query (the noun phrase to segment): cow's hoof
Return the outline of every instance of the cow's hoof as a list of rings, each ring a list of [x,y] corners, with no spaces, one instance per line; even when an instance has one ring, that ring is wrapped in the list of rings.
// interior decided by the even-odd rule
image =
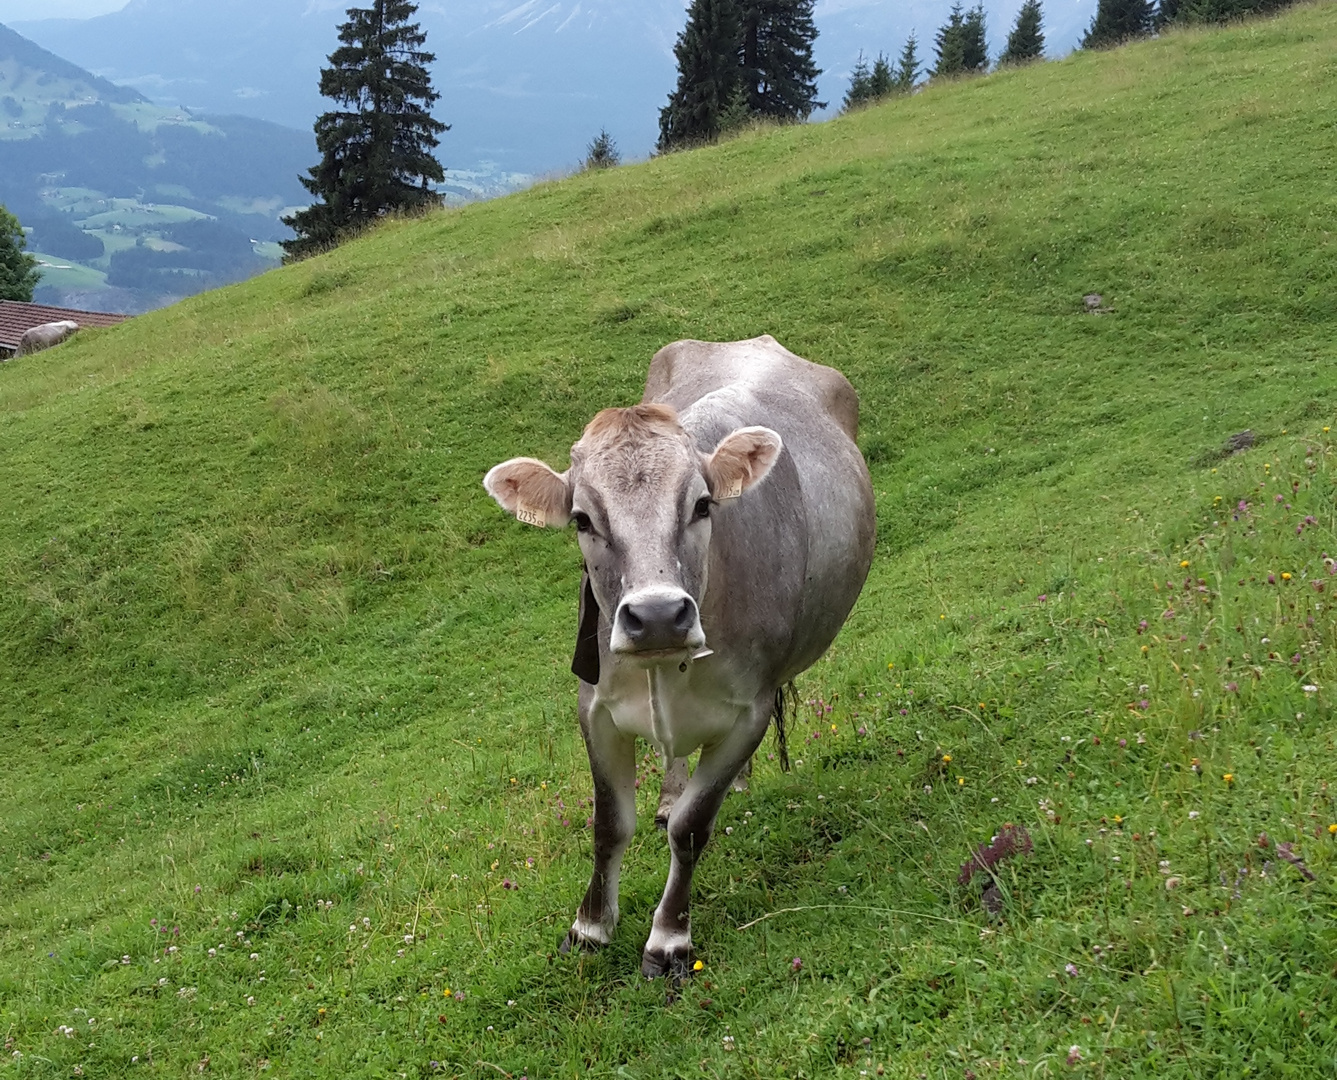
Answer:
[[[581,933],[573,927],[566,933],[559,946],[559,952],[564,955],[574,952],[586,954],[592,954],[600,950],[607,942],[593,938]]]
[[[661,805],[656,813],[655,819],[655,826],[660,830],[666,831],[668,826],[672,809],[672,804],[666,805]]]
[[[684,951],[665,951],[646,949],[643,953],[641,972],[646,979],[665,977],[675,984],[691,977],[693,973],[693,954],[689,945]]]

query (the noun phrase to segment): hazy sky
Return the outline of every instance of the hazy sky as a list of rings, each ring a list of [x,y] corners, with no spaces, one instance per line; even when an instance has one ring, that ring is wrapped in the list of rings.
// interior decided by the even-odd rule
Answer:
[[[47,18],[87,18],[118,10],[126,5],[127,0],[0,0],[0,23]]]

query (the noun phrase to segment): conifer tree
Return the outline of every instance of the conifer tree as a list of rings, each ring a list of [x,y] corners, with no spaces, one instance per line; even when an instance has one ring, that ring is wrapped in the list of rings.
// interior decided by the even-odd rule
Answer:
[[[1150,0],[1098,0],[1097,12],[1081,43],[1081,47],[1086,49],[1112,47],[1133,39],[1149,35],[1153,28],[1153,12]]]
[[[861,51],[850,75],[850,85],[846,92],[842,105],[843,111],[849,111],[869,102],[871,98],[871,70]]]
[[[324,113],[315,123],[317,147],[323,158],[300,182],[321,201],[282,220],[299,235],[282,243],[289,257],[308,255],[338,242],[341,237],[389,212],[439,206],[442,198],[428,184],[444,180],[443,168],[432,153],[448,126],[432,117],[430,108],[440,97],[432,88],[427,67],[436,57],[422,49],[426,36],[411,19],[418,7],[408,0],[373,0],[372,7],[347,9],[348,20],[339,27],[340,46],[329,57],[330,66],[321,70],[320,92],[344,108]]]
[[[584,165],[585,169],[599,169],[615,167],[621,163],[621,157],[614,141],[606,130],[602,128],[599,134],[589,145]]]
[[[989,66],[984,10],[980,3],[966,13],[963,24],[962,67],[968,73],[983,71]]]
[[[1153,20],[1154,28],[1158,32],[1177,20],[1181,13],[1182,7],[1181,0],[1158,0]]]
[[[892,69],[885,55],[880,54],[871,69],[861,53],[851,74],[851,82],[844,99],[842,107],[845,111],[878,101],[897,91],[897,86]]]
[[[662,152],[713,140],[720,134],[722,116],[735,98],[735,92],[743,83],[742,46],[742,23],[738,0],[692,0],[686,23],[675,44],[674,51],[678,66],[678,84],[660,114],[660,133],[658,149]]]
[[[935,39],[936,62],[931,73],[932,77],[939,78],[959,74],[964,70],[964,45],[965,21],[961,3],[957,0],[950,11],[948,21],[937,32]]]
[[[31,302],[40,276],[36,258],[23,250],[26,245],[26,237],[19,221],[2,206],[0,206],[0,300]]]
[[[818,33],[812,16],[815,0],[741,0],[742,60],[749,97],[748,105],[753,115],[787,121],[804,121],[816,109],[826,104],[818,101],[816,80],[821,71],[813,63],[813,46]]]
[[[1043,58],[1044,38],[1042,30],[1042,13],[1040,0],[1025,0],[1010,34],[1004,51],[999,61],[1000,64],[1020,64]]]
[[[891,68],[887,58],[881,53],[874,65],[870,78],[870,89],[873,100],[880,100],[890,95],[894,89],[894,81]]]
[[[918,47],[916,35],[912,32],[906,43],[898,60],[893,80],[893,86],[896,92],[907,93],[912,91],[918,80],[920,65],[917,51]]]

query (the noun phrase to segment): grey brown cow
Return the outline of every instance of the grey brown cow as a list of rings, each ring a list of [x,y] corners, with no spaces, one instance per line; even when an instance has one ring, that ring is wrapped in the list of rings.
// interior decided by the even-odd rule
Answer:
[[[767,336],[734,343],[676,342],[654,355],[641,404],[598,412],[572,449],[570,469],[560,474],[537,459],[515,458],[490,469],[483,484],[504,509],[531,525],[561,527],[574,520],[585,565],[575,671],[579,676],[578,711],[594,781],[594,869],[563,949],[598,947],[610,941],[617,921],[619,866],[635,827],[636,738],[654,745],[683,785],[666,813],[672,864],[641,963],[644,975],[684,977],[692,963],[689,908],[691,879],[729,787],[748,763],[767,731],[782,688],[823,654],[845,621],[866,579],[874,549],[874,503],[866,465],[856,445],[858,401],[850,382],[833,369],[810,363]],[[689,779],[680,762],[699,748],[699,763]]]
[[[22,334],[16,352],[16,357],[26,356],[52,347],[65,341],[80,329],[79,323],[70,320],[64,320],[31,327]]]

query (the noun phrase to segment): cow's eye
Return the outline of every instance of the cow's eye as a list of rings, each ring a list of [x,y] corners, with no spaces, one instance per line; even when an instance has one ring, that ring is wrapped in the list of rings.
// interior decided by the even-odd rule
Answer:
[[[583,533],[590,532],[592,528],[591,520],[587,514],[582,511],[576,511],[571,515],[574,521],[578,532]]]
[[[702,520],[708,518],[710,514],[711,499],[708,497],[702,497],[696,501],[693,514],[693,520]]]

